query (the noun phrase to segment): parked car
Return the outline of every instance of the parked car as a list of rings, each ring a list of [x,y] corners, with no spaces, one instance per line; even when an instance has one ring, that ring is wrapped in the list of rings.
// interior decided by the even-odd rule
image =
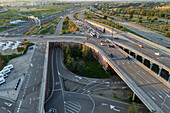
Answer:
[[[10,73],[10,70],[8,69],[2,69],[4,70],[0,71],[0,74],[4,75]]]
[[[5,83],[5,81],[4,77],[0,74],[0,85],[4,83]]]
[[[8,74],[0,74],[2,76],[5,78],[8,77]]]
[[[45,36],[41,35],[40,38],[41,38]]]
[[[2,69],[5,70],[7,69],[12,70],[14,68],[12,64],[6,66]]]

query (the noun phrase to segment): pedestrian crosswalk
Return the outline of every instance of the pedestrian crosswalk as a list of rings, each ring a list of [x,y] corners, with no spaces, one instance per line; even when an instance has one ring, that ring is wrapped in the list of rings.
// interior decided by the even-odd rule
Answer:
[[[81,107],[79,103],[71,101],[66,101],[64,102],[65,106],[66,113],[79,113],[81,109]]]

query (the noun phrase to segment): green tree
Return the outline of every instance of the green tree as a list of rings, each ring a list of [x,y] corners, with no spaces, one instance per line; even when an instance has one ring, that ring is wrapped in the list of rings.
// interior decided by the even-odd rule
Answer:
[[[138,19],[138,23],[142,23],[142,20],[140,19]]]
[[[133,18],[133,14],[131,12],[128,18],[131,19]]]
[[[70,44],[68,44],[66,48],[66,53],[67,55],[70,54],[71,50],[70,48]]]
[[[128,113],[143,113],[141,112],[140,112],[136,106],[137,105],[133,105],[128,108]]]
[[[168,31],[164,33],[165,36],[170,37],[170,31],[169,33]]]
[[[24,51],[24,47],[17,47],[17,51],[20,52]]]
[[[104,15],[103,19],[107,19],[107,17],[108,16]]]

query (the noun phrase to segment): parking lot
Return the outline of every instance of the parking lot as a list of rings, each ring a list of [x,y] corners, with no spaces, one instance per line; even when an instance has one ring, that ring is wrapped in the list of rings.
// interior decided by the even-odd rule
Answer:
[[[30,63],[34,50],[33,48],[32,50],[28,50],[26,54],[17,58],[10,60],[8,64],[12,64],[14,68],[12,69],[10,73],[6,74],[9,76],[5,78],[5,84],[4,82],[1,86],[0,84],[0,93],[1,91],[0,96],[2,98],[9,98],[13,100],[15,100],[16,99],[19,92],[20,87],[26,75],[25,73],[26,73],[29,67]],[[15,90],[15,86],[17,85],[19,79],[21,80],[17,90]]]

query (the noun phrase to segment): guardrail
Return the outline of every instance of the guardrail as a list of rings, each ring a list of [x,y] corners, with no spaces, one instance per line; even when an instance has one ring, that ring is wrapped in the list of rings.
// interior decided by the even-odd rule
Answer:
[[[44,112],[44,108],[45,94],[46,86],[47,74],[48,64],[49,50],[49,42],[47,42],[46,53],[45,54],[44,63],[44,67],[43,74],[42,83],[40,91],[40,99],[38,105],[39,103],[38,112],[39,113],[43,113]]]

